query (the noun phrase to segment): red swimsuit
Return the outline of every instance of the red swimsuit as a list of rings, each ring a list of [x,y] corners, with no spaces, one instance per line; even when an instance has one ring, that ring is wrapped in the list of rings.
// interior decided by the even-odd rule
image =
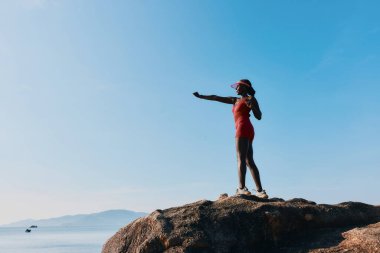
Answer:
[[[254,137],[254,129],[249,119],[250,115],[249,112],[252,110],[247,106],[246,101],[247,98],[243,98],[236,102],[233,106],[232,111],[234,116],[236,132],[236,137],[245,137],[249,139],[251,143],[252,142]]]

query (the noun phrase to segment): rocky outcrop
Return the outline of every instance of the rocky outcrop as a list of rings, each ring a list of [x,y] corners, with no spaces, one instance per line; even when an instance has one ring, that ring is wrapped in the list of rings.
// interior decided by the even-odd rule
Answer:
[[[333,247],[327,248],[318,249],[310,251],[312,253],[339,253],[343,252],[352,253],[380,253],[380,221],[379,223],[373,224],[360,228],[356,228],[343,233],[342,235],[344,239],[339,245]]]
[[[114,236],[109,239],[103,247],[102,253],[154,253],[163,252],[167,253],[180,252],[209,252],[222,253],[237,252],[241,253],[252,252],[379,252],[379,223],[365,227],[363,226],[380,221],[380,207],[356,202],[347,202],[335,205],[318,204],[302,199],[294,199],[286,201],[276,198],[266,200],[251,196],[237,196],[229,197],[225,196],[216,201],[203,200],[190,204],[164,210],[157,210],[146,217],[140,218],[119,230]]]

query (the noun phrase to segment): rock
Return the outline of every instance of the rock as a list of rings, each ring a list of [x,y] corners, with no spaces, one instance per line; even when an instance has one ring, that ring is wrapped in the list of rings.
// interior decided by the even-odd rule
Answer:
[[[316,253],[341,253],[345,252],[354,253],[380,253],[380,222],[373,224],[360,228],[356,228],[343,233],[342,234],[344,240],[336,246],[329,248],[317,249],[309,252]]]
[[[240,195],[220,198],[216,201],[204,200],[178,207],[171,208],[164,210],[157,210],[146,217],[140,218],[122,228],[104,244],[102,253],[138,253],[211,252],[219,253],[240,252],[333,252],[377,252],[375,251],[341,251],[347,249],[364,247],[369,250],[377,250],[379,242],[379,223],[367,227],[350,230],[356,226],[363,226],[380,221],[380,207],[356,202],[347,202],[335,205],[318,205],[314,202],[302,199],[294,199],[286,201],[278,198],[266,199],[261,199],[255,196]]]
[[[218,199],[219,200],[220,200],[224,199],[228,197],[228,194],[227,193],[224,193],[220,194],[220,195]]]

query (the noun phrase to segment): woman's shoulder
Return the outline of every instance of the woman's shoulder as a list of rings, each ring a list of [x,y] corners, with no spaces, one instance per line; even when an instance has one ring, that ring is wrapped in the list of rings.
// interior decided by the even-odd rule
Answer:
[[[228,97],[233,100],[233,105],[239,102],[240,98],[236,97]]]

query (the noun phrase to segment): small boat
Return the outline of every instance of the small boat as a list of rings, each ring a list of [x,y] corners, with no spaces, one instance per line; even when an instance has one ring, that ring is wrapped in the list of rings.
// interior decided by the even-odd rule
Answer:
[[[30,233],[31,232],[31,228],[30,230],[29,228],[25,230],[26,233]]]
[[[33,225],[28,228],[37,228],[39,226],[35,225]]]

